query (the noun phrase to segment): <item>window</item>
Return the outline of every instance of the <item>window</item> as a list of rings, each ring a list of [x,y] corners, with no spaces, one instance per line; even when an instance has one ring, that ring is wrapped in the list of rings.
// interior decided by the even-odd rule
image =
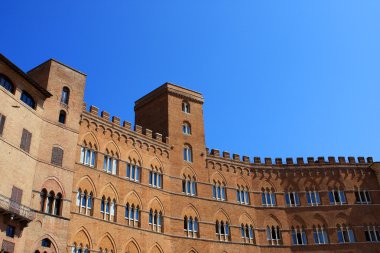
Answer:
[[[21,139],[20,148],[26,152],[28,152],[30,151],[30,147],[31,143],[32,133],[31,134],[28,130],[24,129],[23,130]]]
[[[46,204],[47,195],[47,191],[48,190],[44,189],[40,192],[40,211],[43,212],[44,212]]]
[[[215,182],[214,180],[214,183],[212,187],[212,194],[213,198],[217,200],[224,201],[226,200],[226,189],[225,184],[218,181],[219,182]]]
[[[251,225],[245,224],[241,224],[240,231],[241,229],[241,236],[244,242],[247,243],[252,244],[254,243],[254,239],[253,226]]]
[[[376,226],[367,226],[365,232],[365,237],[367,242],[380,242],[380,235],[378,229],[377,230]]]
[[[340,190],[334,190],[334,189],[329,192],[330,205],[341,205],[347,203],[346,200],[344,191]]]
[[[229,227],[229,223],[224,221],[220,221],[220,223],[217,219],[215,226],[216,234],[217,239],[221,241],[229,241],[230,239]]]
[[[21,101],[22,101],[30,107],[34,109],[35,109],[36,104],[34,100],[30,94],[25,91],[22,91],[21,98],[20,97]]]
[[[162,227],[163,221],[162,213],[159,211],[150,209],[149,216],[149,224],[151,228],[153,231],[161,233],[163,231]]]
[[[13,238],[15,235],[15,227],[10,225],[8,225],[6,229],[6,236],[9,237]]]
[[[62,194],[58,192],[59,193],[55,194],[54,191],[50,191],[48,194],[46,189],[43,189],[40,194],[40,211],[48,214],[60,216],[62,212],[62,203],[63,197],[62,199]]]
[[[187,102],[182,102],[182,111],[186,113],[190,113],[190,104]]]
[[[357,190],[355,191],[356,203],[359,204],[370,204],[372,202],[371,199],[370,193],[366,190]]]
[[[104,159],[103,170],[108,173],[110,173],[114,175],[116,175],[117,171],[117,159],[109,155],[104,155]]]
[[[130,180],[131,181],[139,182],[140,180],[140,167],[134,164],[128,163],[127,162],[126,169],[126,178]]]
[[[190,195],[193,196],[197,195],[196,184],[196,179],[194,177],[192,178],[189,176],[186,177],[184,174],[182,181],[182,192],[186,194],[186,195]]]
[[[184,154],[184,161],[191,162],[192,162],[192,150],[190,146],[186,145],[185,146],[183,150]]]
[[[88,193],[85,189],[83,193],[80,187],[77,193],[76,202],[76,204],[79,210],[79,213],[87,215],[92,215],[93,203],[93,194],[92,192]]]
[[[182,129],[184,134],[189,135],[191,135],[191,127],[189,123],[185,122],[186,123],[183,123]]]
[[[311,191],[306,191],[306,194],[307,204],[311,206],[317,206],[321,204],[320,195],[319,197],[319,192],[315,191],[317,190],[312,191],[310,190]]]
[[[14,94],[15,88],[12,82],[5,76],[1,74],[0,75],[0,86],[4,87],[7,90],[13,94]]]
[[[47,238],[46,238],[41,241],[41,245],[42,247],[46,247],[50,248],[51,246],[51,241]]]
[[[249,204],[249,195],[248,188],[243,186],[238,185],[237,187],[238,187],[236,194],[237,198],[237,203],[247,205]]]
[[[150,171],[149,174],[149,185],[156,188],[162,188],[162,174],[160,172],[156,171]]]
[[[291,231],[292,237],[292,245],[307,245],[307,239],[306,234],[303,228],[295,227],[297,228],[292,227],[292,233]]]
[[[265,188],[267,189],[262,189],[262,205],[264,206],[271,207],[276,206],[276,201],[275,194],[272,189],[271,191],[269,188]]]
[[[314,225],[313,230],[314,243],[317,244],[328,244],[329,242],[327,232],[324,228],[318,225],[316,228]]]
[[[66,122],[66,112],[63,110],[61,110],[59,114],[59,120],[58,118],[59,123],[65,124]]]
[[[352,229],[347,226],[348,225],[342,224],[344,225],[339,225],[337,226],[338,242],[341,243],[351,243],[355,242],[355,239],[354,234]]]
[[[195,238],[198,237],[198,231],[199,226],[197,217],[194,218],[190,216],[189,219],[186,215],[184,218],[184,231],[187,237],[191,237]]]
[[[267,226],[266,232],[267,234],[267,241],[268,241],[270,245],[280,245],[281,243],[281,234],[279,226]]]
[[[64,105],[68,105],[69,101],[70,91],[68,87],[63,87],[61,97],[61,103],[66,104]]]
[[[59,192],[55,198],[55,200],[53,214],[58,216],[61,215],[61,208],[62,198],[62,194],[60,193]]]
[[[7,117],[1,114],[0,115],[0,136],[2,136],[4,128],[6,118]]]
[[[76,244],[75,242],[74,246],[71,247],[71,253],[89,253],[88,248],[88,246],[84,247],[81,245],[76,245]]]
[[[55,197],[55,193],[52,191],[51,190],[47,197],[47,202],[45,210],[45,213],[52,214],[53,212],[54,201]]]
[[[135,206],[134,204],[127,203],[125,207],[125,218],[127,222],[128,225],[131,226],[135,227],[139,226],[140,209],[138,205]]]
[[[106,198],[107,197],[103,196],[101,202],[101,210],[102,218],[105,220],[114,222],[115,220],[116,206],[116,202],[114,198],[112,201],[110,197]]]
[[[62,149],[58,147],[54,147],[53,146],[52,151],[51,163],[58,166],[62,166],[63,156],[64,152],[63,149]]]
[[[81,151],[80,162],[85,165],[92,167],[96,166],[95,165],[96,157],[96,152],[93,150],[89,148],[85,147],[81,147]]]
[[[300,200],[297,192],[287,192],[289,193],[285,193],[285,195],[286,205],[290,207],[299,206],[300,204]]]

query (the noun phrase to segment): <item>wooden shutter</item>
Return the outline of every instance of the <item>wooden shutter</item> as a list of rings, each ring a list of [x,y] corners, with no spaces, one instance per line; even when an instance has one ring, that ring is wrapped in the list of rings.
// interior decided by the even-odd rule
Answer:
[[[12,212],[19,213],[20,207],[21,202],[22,198],[23,191],[20,189],[14,186],[13,186],[12,190],[11,199],[10,208]]]
[[[0,115],[0,137],[2,135],[3,131],[6,118],[7,117],[1,114]]]
[[[1,249],[0,250],[4,250],[4,252],[10,253],[14,253],[15,244],[12,242],[8,242],[10,241],[3,240]]]
[[[20,148],[27,152],[31,151],[30,150],[31,141],[32,135],[28,130],[24,129],[23,129],[21,141]]]
[[[59,166],[62,166],[63,156],[63,152],[64,152],[61,148],[57,147],[53,147],[52,152],[51,163]]]

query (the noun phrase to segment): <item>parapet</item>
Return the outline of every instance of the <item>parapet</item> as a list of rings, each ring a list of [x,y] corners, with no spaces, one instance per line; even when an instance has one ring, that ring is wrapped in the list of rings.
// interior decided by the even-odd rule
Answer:
[[[87,108],[86,103],[83,103],[83,111],[88,113],[107,123],[111,123],[114,126],[122,128],[129,131],[133,131],[134,133],[142,136],[165,144],[169,144],[169,138],[159,133],[152,132],[152,130],[143,127],[139,125],[135,125],[133,129],[132,130],[132,125],[131,123],[127,121],[123,121],[122,125],[121,122],[120,117],[116,116],[112,116],[112,118],[111,118],[109,113],[105,111],[101,111],[100,116],[99,115],[99,111],[98,107],[91,105],[87,111]]]
[[[206,151],[208,157],[213,158],[217,158],[233,162],[238,162],[247,164],[272,166],[272,165],[281,167],[282,166],[307,166],[314,165],[312,166],[325,165],[342,165],[365,164],[373,164],[373,158],[371,157],[363,158],[365,157],[358,157],[356,158],[351,156],[346,158],[341,156],[337,157],[328,156],[327,158],[323,157],[308,157],[305,159],[301,157],[297,157],[296,159],[289,157],[284,160],[281,158],[275,158],[273,159],[269,157],[262,158],[254,156],[252,160],[249,156],[244,155],[234,154],[231,157],[229,152],[225,151],[221,152],[217,149],[211,149],[211,152],[207,147]]]

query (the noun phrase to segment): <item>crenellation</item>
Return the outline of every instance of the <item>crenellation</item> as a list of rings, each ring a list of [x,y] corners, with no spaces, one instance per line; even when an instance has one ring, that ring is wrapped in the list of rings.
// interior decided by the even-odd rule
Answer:
[[[110,117],[110,114],[108,112],[104,111],[101,112],[101,117],[106,120],[109,121]]]
[[[261,158],[259,157],[254,157],[254,164],[261,164]]]
[[[127,121],[123,121],[123,127],[129,130],[131,130],[132,123],[131,125],[131,123]]]
[[[323,157],[318,157],[317,160],[319,164],[324,164],[325,162],[325,158]]]
[[[168,136],[166,136],[165,139],[165,143],[167,144],[171,143],[168,141],[170,140]]]
[[[346,161],[345,157],[340,157],[342,156],[338,157],[338,163],[341,164],[345,164],[346,162]]]
[[[136,133],[143,134],[143,130],[142,126],[138,125],[135,125],[135,131]]]
[[[373,158],[371,157],[367,157],[367,163],[373,163]]]
[[[152,130],[148,129],[145,129],[145,135],[149,138],[153,138],[153,135]]]
[[[314,164],[315,162],[314,157],[307,157],[307,164]]]
[[[98,116],[99,111],[98,107],[91,105],[90,108],[90,113],[94,115]]]
[[[328,163],[331,164],[335,164],[336,162],[336,161],[335,157],[329,156],[328,159]]]
[[[240,161],[240,155],[238,154],[233,154],[233,160],[238,161]]]
[[[223,151],[223,158],[230,159],[230,153],[226,151]]]
[[[282,158],[275,158],[275,164],[278,165],[282,165]]]
[[[248,163],[250,163],[250,158],[248,156],[244,156],[242,157],[243,161],[243,162]]]
[[[163,142],[162,136],[163,135],[159,133],[155,133],[155,139],[159,141]]]
[[[293,158],[286,158],[286,164],[289,165],[293,165],[294,163],[293,162]]]
[[[297,164],[300,165],[304,165],[304,158],[302,157],[297,157],[296,160],[297,160]]]
[[[116,125],[120,126],[120,118],[116,116],[113,116],[112,118],[112,122]]]
[[[364,157],[358,157],[357,160],[358,158],[358,163],[362,163],[360,164],[365,163],[365,161]]]
[[[272,159],[268,157],[267,157],[263,160],[265,160],[265,165],[272,165]]]
[[[82,104],[82,111],[86,111],[87,109],[87,104],[88,103],[84,102]]]
[[[355,164],[356,162],[355,161],[355,157],[350,156],[349,158],[348,156],[348,160],[350,164]]]
[[[211,155],[215,156],[216,157],[220,157],[220,151],[217,149],[212,149],[211,151]]]

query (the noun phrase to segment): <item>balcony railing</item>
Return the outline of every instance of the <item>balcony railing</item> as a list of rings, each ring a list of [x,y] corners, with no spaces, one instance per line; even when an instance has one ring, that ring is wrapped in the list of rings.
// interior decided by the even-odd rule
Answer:
[[[35,218],[35,214],[30,208],[11,200],[11,199],[5,196],[0,194],[0,209],[1,209],[7,213],[8,213],[16,219],[25,220],[29,222],[33,220]]]

